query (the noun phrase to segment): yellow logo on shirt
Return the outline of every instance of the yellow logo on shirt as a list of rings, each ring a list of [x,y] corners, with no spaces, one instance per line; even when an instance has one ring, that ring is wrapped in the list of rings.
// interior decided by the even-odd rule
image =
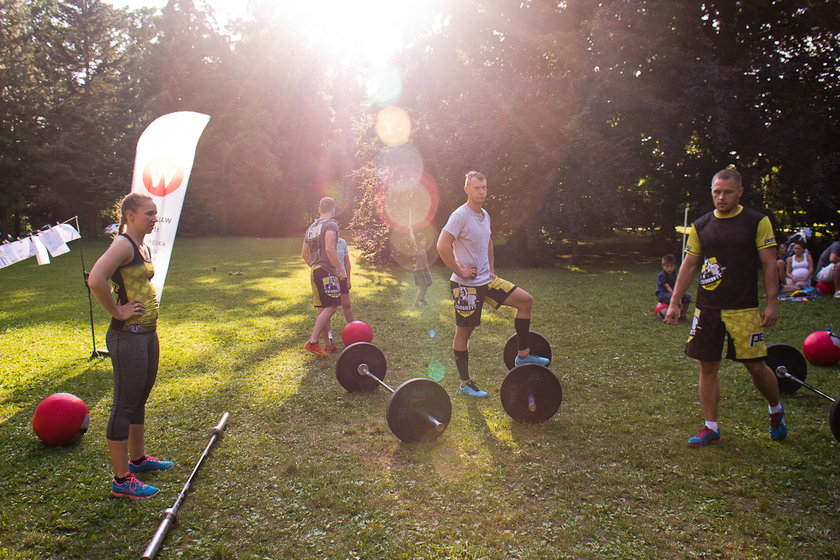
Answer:
[[[700,285],[703,289],[711,291],[716,289],[722,280],[726,267],[722,266],[717,262],[715,257],[704,260],[700,275]]]

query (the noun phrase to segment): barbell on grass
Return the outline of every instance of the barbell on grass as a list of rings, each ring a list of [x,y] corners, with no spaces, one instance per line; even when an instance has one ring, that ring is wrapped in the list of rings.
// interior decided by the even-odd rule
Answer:
[[[562,388],[560,382],[554,373],[547,367],[535,364],[525,364],[512,368],[505,377],[500,387],[500,397],[504,410],[515,420],[522,423],[541,423],[552,417],[558,410],[562,401]]]
[[[409,379],[393,389],[384,382],[387,369],[385,357],[381,350],[372,344],[363,341],[347,346],[340,354],[336,364],[336,376],[340,384],[349,392],[371,391],[380,385],[391,393],[387,404],[386,417],[390,430],[401,440],[408,443],[429,442],[439,437],[445,430],[451,419],[452,411],[451,400],[443,387],[434,381],[423,378]]]
[[[530,331],[528,335],[528,340],[530,352],[537,356],[544,357],[551,360],[552,354],[551,347],[549,343],[543,336],[536,332]],[[515,361],[518,351],[517,335],[513,334],[506,342],[503,351],[503,360],[509,371],[515,367]]]
[[[795,393],[803,386],[801,382],[806,380],[807,374],[807,363],[803,355],[795,348],[785,344],[776,343],[767,345],[767,355],[765,362],[775,374],[778,367],[784,366],[786,371],[792,376],[796,378],[796,381],[777,373],[777,379],[780,392],[787,395]]]
[[[166,509],[163,513],[162,520],[155,534],[143,554],[142,559],[147,560],[151,560],[155,557],[161,546],[169,530],[176,521],[179,510],[184,501],[193,481],[206,458],[208,457],[211,449],[218,439],[223,436],[229,415],[228,412],[224,412],[218,424],[210,430],[210,439],[182,490],[171,508]]]
[[[514,334],[506,341],[503,351],[503,360],[509,371],[502,383],[500,393],[503,408],[514,420],[524,423],[541,423],[552,417],[558,410],[562,401],[562,387],[556,375],[547,367],[534,364],[515,365],[515,360],[518,353],[518,335]],[[532,354],[552,360],[552,352],[550,344],[545,337],[535,331],[528,331],[528,346]]]
[[[829,425],[836,440],[840,441],[840,398],[834,398],[805,382],[804,379],[807,374],[807,367],[804,357],[796,348],[782,344],[771,344],[767,347],[768,355],[765,361],[778,378],[781,392],[790,394],[802,386],[825,398],[833,403],[829,415]],[[796,385],[796,389],[782,389],[783,381],[792,386]]]

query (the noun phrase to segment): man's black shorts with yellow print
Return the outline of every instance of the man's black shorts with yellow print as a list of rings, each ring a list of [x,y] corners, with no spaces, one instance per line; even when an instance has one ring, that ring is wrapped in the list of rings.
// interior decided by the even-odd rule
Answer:
[[[686,356],[705,362],[720,362],[725,339],[728,339],[726,358],[737,361],[749,361],[760,360],[767,356],[767,351],[763,331],[761,327],[761,316],[758,308],[740,309],[704,309],[696,308],[695,313],[685,351]]]
[[[450,280],[450,284],[454,303],[456,325],[464,327],[475,327],[480,324],[483,305],[485,301],[494,309],[498,309],[512,292],[516,289],[516,285],[498,277],[494,277],[490,283],[480,286],[466,286]]]
[[[313,298],[313,304],[315,308],[326,307],[335,307],[341,305],[341,285],[339,275],[331,273],[327,270],[321,267],[312,268],[311,278]]]

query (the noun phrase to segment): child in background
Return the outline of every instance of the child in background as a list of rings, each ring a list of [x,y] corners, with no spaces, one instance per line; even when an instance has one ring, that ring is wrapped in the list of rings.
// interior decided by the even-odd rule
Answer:
[[[658,302],[666,305],[670,304],[671,297],[677,276],[677,262],[674,254],[665,254],[661,260],[662,270],[657,277],[656,294]],[[687,293],[683,295],[680,306],[680,320],[685,320],[687,306],[691,301],[691,296]]]
[[[428,264],[428,259],[426,250],[427,242],[426,235],[422,232],[415,235],[411,227],[409,230],[409,234],[412,241],[415,246],[415,257],[414,280],[417,290],[414,303],[415,307],[419,307],[422,304],[429,304],[425,298],[425,294],[432,281]]]

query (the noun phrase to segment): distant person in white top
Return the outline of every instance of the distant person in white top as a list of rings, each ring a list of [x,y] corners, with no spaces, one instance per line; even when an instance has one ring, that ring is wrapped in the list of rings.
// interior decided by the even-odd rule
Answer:
[[[809,252],[807,252],[804,243],[800,242],[794,242],[793,247],[793,254],[786,260],[786,284],[791,287],[800,290],[811,286],[811,277],[814,272],[814,265],[813,260]]]
[[[548,366],[549,359],[531,354],[528,344],[533,298],[529,293],[511,283],[496,276],[494,270],[494,256],[489,213],[482,208],[488,192],[486,175],[477,171],[470,171],[466,176],[464,189],[468,201],[453,212],[440,234],[437,244],[437,249],[443,263],[453,272],[450,284],[454,302],[456,328],[453,344],[455,360],[461,381],[460,393],[472,397],[483,398],[489,396],[471,380],[468,368],[468,343],[474,328],[480,324],[482,306],[485,301],[496,310],[503,304],[516,309],[514,324],[518,342],[518,351],[515,364],[533,363]]]
[[[831,290],[835,290],[834,295],[835,298],[840,298],[840,266],[836,266],[840,261],[840,240],[832,243],[821,255],[816,266],[817,274],[817,280],[821,288],[825,287]]]

